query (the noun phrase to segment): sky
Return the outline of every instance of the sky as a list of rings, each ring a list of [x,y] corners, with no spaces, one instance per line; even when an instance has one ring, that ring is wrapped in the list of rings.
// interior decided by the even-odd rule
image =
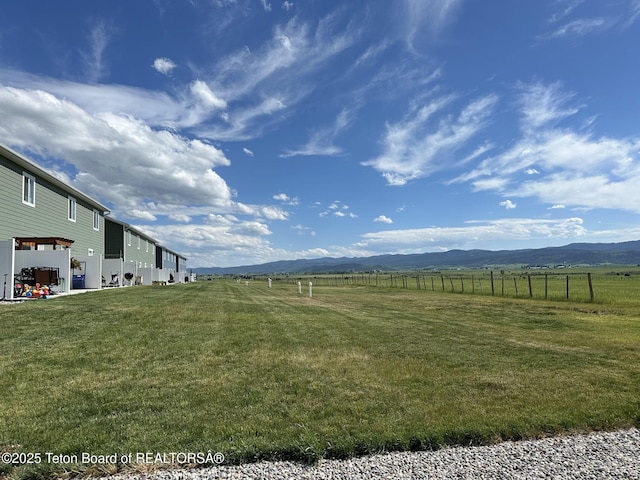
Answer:
[[[189,267],[249,265],[288,259],[418,253],[476,248],[494,250],[556,246],[576,242],[621,242],[640,238],[640,0],[365,0],[91,0],[3,2],[0,30],[0,141],[105,205],[116,219],[129,223],[187,258]]]

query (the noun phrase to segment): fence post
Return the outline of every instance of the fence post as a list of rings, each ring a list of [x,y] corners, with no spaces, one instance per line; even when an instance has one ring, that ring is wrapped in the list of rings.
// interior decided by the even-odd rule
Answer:
[[[591,273],[588,273],[587,276],[591,302],[595,301],[594,300],[594,293],[593,289]]]
[[[492,270],[490,273],[491,289],[492,295],[495,295],[494,281],[494,277],[493,272]]]
[[[513,279],[514,280],[515,294],[516,298],[518,295],[518,290],[516,276],[514,276]]]
[[[529,295],[531,299],[533,297],[532,290],[531,275],[528,275],[528,281]]]
[[[569,299],[569,275],[567,275],[566,278],[566,299]]]
[[[545,273],[544,290],[544,299],[547,299],[548,295],[548,274]]]

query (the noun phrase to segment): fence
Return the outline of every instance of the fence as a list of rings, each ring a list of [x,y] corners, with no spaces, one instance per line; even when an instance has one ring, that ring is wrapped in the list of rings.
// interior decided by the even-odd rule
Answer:
[[[602,274],[595,276],[588,272],[570,273],[523,273],[484,271],[473,273],[436,272],[432,273],[359,273],[336,275],[319,275],[272,277],[275,281],[282,281],[295,284],[299,281],[312,281],[315,286],[365,286],[468,294],[500,296],[516,298],[530,298],[592,302],[596,300],[597,287],[602,286],[600,300],[610,296],[613,290],[617,290],[618,286],[611,283],[613,277]],[[640,284],[635,284],[638,288],[633,295],[640,293]]]

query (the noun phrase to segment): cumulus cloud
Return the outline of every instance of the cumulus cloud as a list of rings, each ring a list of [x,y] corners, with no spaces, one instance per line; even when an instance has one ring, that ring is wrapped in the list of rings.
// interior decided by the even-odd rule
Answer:
[[[499,205],[504,207],[506,210],[515,209],[517,205],[513,202],[512,201],[507,199],[507,200],[500,202],[500,204]]]
[[[273,196],[273,199],[281,202],[284,204],[294,206],[299,204],[299,199],[296,197],[291,197],[288,195],[284,193],[280,193]]]
[[[100,199],[113,205],[116,212],[128,215],[135,211],[137,217],[150,219],[160,213],[157,203],[162,205],[163,213],[170,214],[181,210],[185,204],[214,206],[220,208],[233,208],[232,191],[214,169],[231,164],[222,151],[200,140],[191,140],[166,130],[155,130],[133,117],[109,113],[91,114],[72,103],[40,90],[27,90],[0,86],[0,110],[11,113],[12,121],[0,124],[0,137],[11,139],[11,146],[23,151],[29,151],[51,159],[51,169],[63,172],[79,190],[95,193]]]
[[[393,222],[394,221],[390,218],[384,215],[380,215],[374,219],[374,222],[384,223],[388,224],[392,224]]]
[[[327,209],[319,213],[319,217],[324,218],[330,216],[341,218],[350,218],[354,219],[359,217],[354,213],[349,211],[350,207],[338,200],[334,200],[327,208]]]
[[[154,60],[152,67],[161,74],[168,75],[176,68],[176,64],[170,59],[165,57],[159,57]]]
[[[294,231],[296,231],[299,236],[303,236],[307,235],[312,236],[316,236],[316,232],[312,229],[309,227],[305,227],[299,224],[291,227]]]

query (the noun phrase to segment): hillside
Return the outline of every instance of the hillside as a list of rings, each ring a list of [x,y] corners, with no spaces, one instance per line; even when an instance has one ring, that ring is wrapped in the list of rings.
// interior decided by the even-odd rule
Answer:
[[[386,271],[443,268],[472,268],[495,267],[505,265],[553,266],[558,265],[599,265],[603,264],[626,265],[640,265],[640,241],[631,241],[618,243],[575,243],[564,246],[535,249],[507,250],[494,251],[486,250],[454,250],[443,252],[403,255],[398,254],[356,258],[333,258],[303,259],[273,262],[255,265],[222,268],[216,267],[193,268],[193,272],[197,274],[237,275],[241,274],[294,273],[323,273],[382,270]]]

